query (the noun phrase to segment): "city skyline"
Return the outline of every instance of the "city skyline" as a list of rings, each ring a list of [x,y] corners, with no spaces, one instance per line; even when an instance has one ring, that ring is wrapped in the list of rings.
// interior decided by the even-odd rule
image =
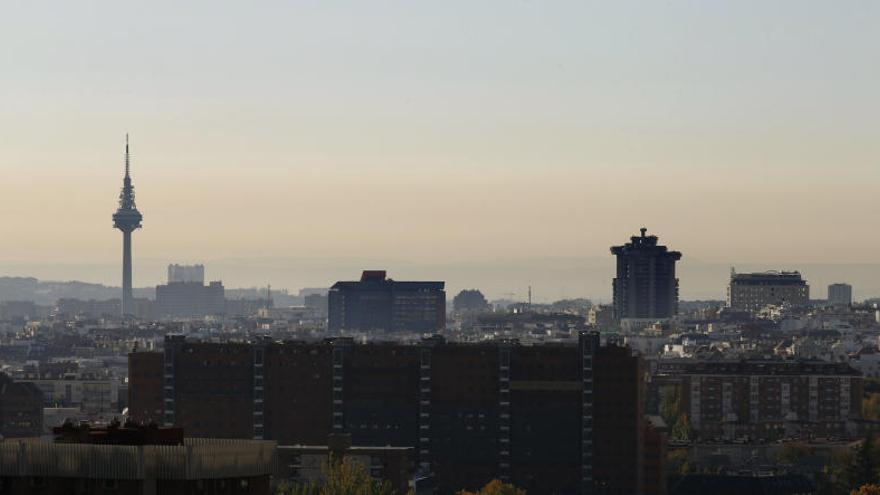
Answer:
[[[532,302],[532,280],[546,281],[546,287],[551,287],[554,294],[559,291],[557,296],[536,297],[535,302],[550,302],[561,299],[587,297],[598,303],[605,303],[609,302],[603,289],[596,293],[596,282],[605,279],[605,275],[598,277],[586,277],[576,280],[566,280],[553,277],[561,273],[572,275],[571,266],[557,266],[549,273],[537,273],[533,271],[538,267],[532,266],[531,274],[528,268],[523,272],[524,265],[545,262],[559,264],[565,262],[560,259],[546,258],[541,260],[507,260],[508,265],[503,267],[504,259],[495,261],[502,263],[500,267],[506,272],[517,272],[518,279],[508,279],[504,285],[490,284],[487,288],[484,284],[485,278],[469,272],[465,279],[471,281],[470,285],[462,281],[462,285],[456,285],[455,281],[450,286],[455,290],[482,287],[490,297],[511,300],[526,300],[522,294],[509,291],[513,288],[518,287],[527,279],[528,294],[527,299]],[[142,216],[135,205],[134,189],[130,175],[130,158],[129,137],[126,133],[125,142],[123,187],[119,197],[119,208],[113,216],[114,228],[123,232],[122,298],[121,309],[123,316],[131,315],[134,308],[132,256],[131,233],[141,227]],[[327,287],[326,275],[339,272],[340,266],[338,260],[336,265],[329,269],[325,266],[323,274],[318,278],[305,277],[305,282],[298,276],[301,285],[285,286],[281,289],[294,288]],[[714,281],[711,290],[705,286],[685,291],[685,299],[720,299]],[[366,261],[362,260],[360,268],[371,264],[375,267],[391,265],[395,266],[401,262],[397,259],[378,262],[374,260]],[[270,286],[273,279],[277,280],[279,276],[278,266],[262,266],[271,270],[271,275],[265,279]],[[874,295],[875,283],[870,283],[862,287],[865,294]],[[478,261],[476,265],[457,265],[454,270],[481,268]],[[249,262],[240,263],[231,270],[239,273],[248,266]],[[258,286],[262,281],[254,282],[255,273],[246,272],[251,281],[250,286]],[[436,279],[442,279],[450,271],[446,269],[437,271]],[[103,283],[112,287],[112,282],[81,279],[80,281]],[[413,278],[424,277],[423,272],[415,268]],[[647,227],[640,227],[641,239],[645,238]],[[820,277],[820,284],[824,285],[835,283],[827,281],[824,277]],[[359,263],[352,258],[347,258],[343,264]],[[581,265],[585,258],[575,259],[573,265]],[[332,263],[332,257],[320,260],[325,264]],[[836,270],[831,280],[841,280]],[[33,276],[33,273],[19,273],[18,276]],[[757,271],[766,271],[766,267],[753,268]],[[612,246],[611,253],[617,253],[617,248]],[[202,277],[204,277],[204,265],[200,265],[202,270]],[[862,276],[866,275],[865,270],[859,270]],[[675,293],[679,293],[677,279]],[[850,269],[860,265],[850,264]],[[584,284],[584,280],[590,280],[591,283]],[[857,285],[862,281],[857,276]],[[146,280],[152,280],[152,273]],[[169,264],[169,274],[173,264]],[[731,264],[731,272],[736,268]],[[221,281],[222,277],[213,277]],[[409,266],[414,269],[417,264]],[[633,241],[640,237],[634,236]],[[775,267],[769,271],[776,271]],[[95,275],[94,270],[90,276]],[[651,235],[651,239],[657,239]],[[675,253],[678,257],[681,253]],[[571,291],[568,295],[565,291]]]
[[[302,288],[327,288],[338,280],[345,280],[367,268],[387,269],[398,280],[443,279],[447,284],[449,299],[463,289],[479,289],[490,299],[527,300],[528,288],[532,286],[534,303],[548,303],[563,299],[586,297],[597,303],[612,303],[611,281],[614,277],[614,259],[610,256],[606,258],[597,257],[574,259],[539,260],[502,260],[493,264],[443,265],[419,265],[398,260],[315,260],[216,260],[206,263],[206,280],[221,280],[228,289],[265,287],[268,281],[273,291],[286,290],[295,295]],[[880,264],[798,264],[778,262],[757,264],[740,263],[732,266],[739,272],[758,272],[772,270],[799,270],[810,285],[814,299],[825,299],[828,284],[847,283],[853,285],[853,300],[859,301],[880,296]],[[725,300],[732,265],[723,263],[708,263],[686,258],[679,263],[680,300]],[[119,288],[119,259],[103,265],[71,266],[22,266],[7,270],[0,263],[0,276],[29,276],[45,281],[79,281]],[[139,271],[135,273],[135,288],[151,290],[166,282],[168,261],[136,258]],[[82,280],[73,275],[85,269],[90,273],[103,273],[107,278]]]
[[[86,2],[13,2],[0,15],[0,89],[0,335],[0,493],[234,493],[244,495],[384,494],[675,495],[773,492],[777,495],[880,494],[880,230],[874,228],[880,180],[880,2],[874,0],[588,1],[376,2],[290,0],[139,3],[93,0]]]
[[[3,263],[108,265],[118,258],[118,234],[107,228],[106,215],[118,180],[119,138],[128,130],[137,144],[139,206],[150,215],[149,229],[138,233],[137,259],[163,261],[242,259],[391,259],[423,266],[467,264],[498,260],[575,259],[604,255],[608,246],[643,225],[660,232],[692,260],[733,264],[873,263],[880,248],[880,234],[866,227],[865,217],[876,208],[877,99],[872,96],[880,77],[875,63],[880,34],[866,27],[880,7],[874,3],[782,2],[771,7],[745,1],[734,5],[642,4],[634,5],[529,4],[425,8],[267,4],[263,9],[162,6],[146,9],[99,2],[86,8],[16,5],[1,22],[9,56],[0,62],[9,98],[0,153]],[[58,278],[113,281],[88,269]],[[135,280],[156,282],[135,266]]]

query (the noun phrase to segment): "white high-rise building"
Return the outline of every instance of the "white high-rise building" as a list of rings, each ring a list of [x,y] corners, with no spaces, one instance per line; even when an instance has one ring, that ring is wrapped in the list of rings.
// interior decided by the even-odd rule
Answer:
[[[204,270],[204,265],[200,264],[194,265],[184,265],[172,264],[168,266],[168,283],[183,282],[204,284],[205,279]]]

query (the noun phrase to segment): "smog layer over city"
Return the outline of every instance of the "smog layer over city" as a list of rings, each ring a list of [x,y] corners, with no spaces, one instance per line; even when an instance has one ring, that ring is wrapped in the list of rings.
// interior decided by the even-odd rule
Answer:
[[[0,494],[507,495],[880,494],[880,232],[874,223],[880,208],[880,3],[866,0],[819,1],[427,2],[50,2],[5,4],[0,21],[0,175]]]

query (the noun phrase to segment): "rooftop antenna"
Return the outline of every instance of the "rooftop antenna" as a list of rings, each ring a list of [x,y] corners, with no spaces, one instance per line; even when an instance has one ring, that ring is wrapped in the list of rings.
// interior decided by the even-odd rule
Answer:
[[[532,304],[532,289],[530,285],[528,287],[528,309],[531,310]]]

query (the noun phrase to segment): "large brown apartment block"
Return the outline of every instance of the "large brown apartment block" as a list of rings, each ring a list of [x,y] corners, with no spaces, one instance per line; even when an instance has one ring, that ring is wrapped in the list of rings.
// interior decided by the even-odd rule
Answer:
[[[521,485],[532,495],[559,493],[641,494],[645,482],[642,466],[644,458],[643,361],[626,347],[600,346],[598,333],[583,333],[578,344],[519,345],[515,340],[476,344],[450,343],[436,336],[416,344],[392,343],[355,344],[351,339],[339,338],[316,342],[199,343],[172,336],[166,338],[164,353],[148,358],[133,354],[130,363],[132,404],[147,404],[155,393],[155,384],[142,378],[163,374],[163,412],[167,426],[181,426],[192,436],[271,439],[282,445],[323,445],[331,434],[347,434],[355,447],[411,448],[420,476],[432,476],[439,493],[453,493],[462,489],[476,489],[495,478]]]
[[[282,445],[302,444],[307,445],[322,445],[326,443],[328,434],[331,430],[332,420],[333,391],[332,378],[333,371],[332,360],[333,347],[322,343],[292,343],[285,345],[258,346],[254,353],[262,353],[262,359],[256,359],[256,365],[262,364],[264,371],[262,378],[254,380],[255,387],[262,386],[264,391],[263,426],[268,438],[272,438]],[[254,419],[258,420],[260,415],[255,413]]]

